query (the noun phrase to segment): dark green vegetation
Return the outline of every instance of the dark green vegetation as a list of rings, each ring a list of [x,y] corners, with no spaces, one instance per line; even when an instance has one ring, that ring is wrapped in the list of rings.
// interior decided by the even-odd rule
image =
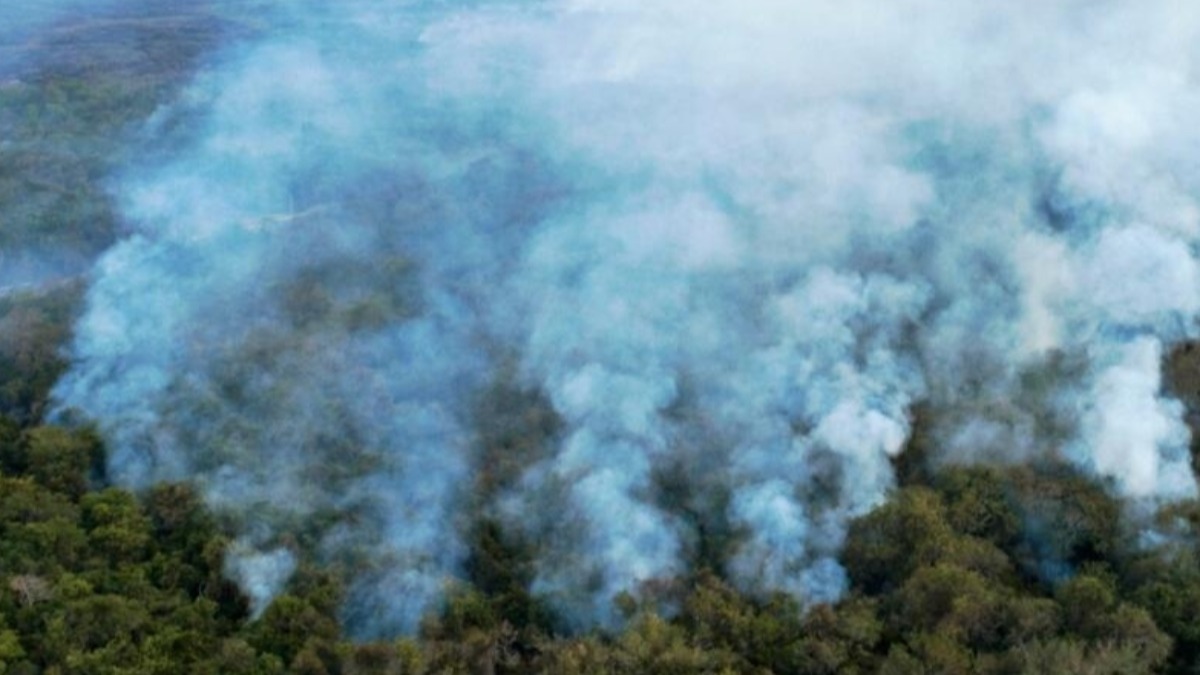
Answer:
[[[646,590],[655,607],[675,608],[667,617],[628,598],[615,598],[630,618],[623,632],[566,637],[555,633],[555,619],[528,594],[528,544],[514,541],[492,522],[476,523],[466,580],[453,589],[441,615],[429,618],[419,636],[387,643],[353,644],[341,636],[338,617],[346,571],[306,564],[261,618],[251,620],[246,599],[221,573],[228,542],[220,521],[187,485],[163,485],[140,496],[103,485],[103,446],[91,433],[40,424],[37,412],[43,409],[75,288],[8,298],[0,313],[1,390],[27,392],[26,398],[5,399],[0,439],[0,673],[631,673],[1091,673],[1192,672],[1200,657],[1200,577],[1195,534],[1200,508],[1190,503],[1159,514],[1160,526],[1174,538],[1151,551],[1141,546],[1123,508],[1100,487],[1061,468],[943,468],[911,473],[889,501],[855,523],[843,557],[855,589],[844,602],[803,612],[790,597],[746,598],[709,570]],[[516,440],[499,433],[491,442],[513,450]],[[713,557],[719,563],[722,545],[715,543]]]
[[[1117,506],[1101,489],[1071,475],[1046,475],[1022,469],[944,469],[930,485],[905,486],[886,504],[856,523],[844,557],[857,589],[844,602],[805,613],[788,597],[747,598],[707,571],[654,590],[680,610],[668,619],[626,600],[629,626],[618,635],[555,636],[552,619],[526,594],[524,558],[493,525],[479,524],[469,571],[472,583],[457,588],[440,616],[429,619],[418,639],[357,646],[341,639],[336,614],[341,594],[337,573],[306,567],[258,621],[249,620],[245,598],[221,574],[226,544],[219,524],[187,486],[166,484],[138,497],[99,482],[102,446],[90,434],[5,421],[0,434],[0,659],[9,673],[769,673],[885,672],[890,673],[1094,673],[1189,672],[1200,651],[1200,574],[1191,530],[1200,512],[1190,506],[1173,513],[1181,539],[1152,553],[1139,552]],[[1047,559],[1063,566],[1061,578],[1046,578]]]
[[[356,674],[443,673],[1079,673],[1200,672],[1200,504],[1181,504],[1157,514],[1131,514],[1103,488],[1062,467],[931,467],[924,462],[928,442],[919,432],[897,468],[902,484],[888,502],[854,523],[843,557],[853,588],[844,602],[803,612],[790,597],[746,597],[723,581],[718,569],[739,534],[724,532],[703,543],[695,575],[645,590],[652,603],[616,598],[630,620],[620,633],[561,636],[556,619],[529,594],[531,547],[482,516],[474,523],[465,581],[452,588],[446,605],[413,639],[353,645],[340,634],[338,613],[349,570],[305,563],[282,595],[254,621],[245,598],[223,575],[228,530],[188,485],[163,485],[139,496],[105,485],[103,446],[92,433],[46,425],[46,404],[84,285],[74,276],[119,233],[103,180],[124,165],[129,136],[184,79],[194,60],[225,31],[244,30],[201,8],[186,13],[124,16],[56,29],[36,44],[0,45],[0,59],[23,63],[0,87],[0,270],[47,258],[54,263],[0,289],[0,673],[44,674],[256,673]],[[499,391],[487,401],[498,427],[487,438],[489,463],[476,492],[487,493],[512,480],[511,458],[535,451],[528,434],[549,434],[555,422],[535,397]],[[1169,379],[1196,419],[1200,406],[1200,350],[1183,347],[1165,364]],[[1156,519],[1162,541],[1150,548],[1140,538],[1146,518]],[[131,38],[111,41],[114,29]]]

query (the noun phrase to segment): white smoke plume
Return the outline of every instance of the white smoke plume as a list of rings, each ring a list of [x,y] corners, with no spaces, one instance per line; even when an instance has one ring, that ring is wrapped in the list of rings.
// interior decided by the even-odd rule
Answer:
[[[849,520],[885,500],[916,402],[935,409],[942,461],[1017,461],[1058,454],[1134,499],[1171,500],[1196,494],[1179,403],[1163,397],[1158,369],[1165,348],[1197,333],[1200,226],[1196,68],[1200,50],[1200,8],[1167,0],[1042,3],[842,0],[442,2],[369,1],[281,4],[275,29],[222,55],[179,104],[200,124],[167,161],[124,176],[117,189],[134,234],[99,263],[58,402],[97,420],[112,446],[111,474],[131,487],[186,477],[246,524],[245,561],[230,564],[261,604],[278,585],[279,551],[315,535],[322,556],[365,566],[345,615],[361,636],[413,630],[461,568],[481,457],[475,399],[515,361],[518,384],[541,392],[561,421],[561,434],[491,508],[538,545],[537,590],[579,626],[616,623],[613,597],[684,573],[700,533],[662,490],[662,475],[680,471],[692,488],[688,510],[727,524],[738,537],[724,571],[746,591],[787,590],[808,603],[837,599],[847,583],[837,557]]]

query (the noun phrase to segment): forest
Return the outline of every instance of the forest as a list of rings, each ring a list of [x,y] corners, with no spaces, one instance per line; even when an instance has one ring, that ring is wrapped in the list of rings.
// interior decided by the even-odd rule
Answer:
[[[571,56],[578,23],[562,30],[506,9],[472,18],[477,2],[389,53],[389,42],[416,29],[380,19],[405,2],[347,2],[348,23],[310,2],[289,13],[268,2],[134,0],[65,9],[32,27],[0,10],[0,673],[14,675],[834,674],[1200,673],[1200,336],[1188,289],[1167,271],[1179,241],[1147,225],[1112,225],[1131,214],[1152,222],[1175,196],[1156,182],[1153,207],[1125,194],[1083,197],[1064,160],[1024,182],[1011,178],[1068,141],[976,139],[952,124],[905,120],[902,159],[849,188],[796,172],[842,205],[811,207],[851,231],[841,243],[807,232],[812,248],[796,254],[767,225],[744,254],[711,219],[790,221],[769,158],[832,153],[849,165],[893,162],[883,123],[868,119],[842,139],[839,123],[804,118],[823,145],[782,148],[718,114],[706,122],[744,142],[726,155],[689,135],[624,145],[644,124],[669,137],[679,109],[712,103],[690,88],[657,99],[658,78],[634,85],[636,116],[589,101],[539,60],[529,81],[478,65],[553,43],[552,64]],[[1011,289],[1043,279],[1006,266],[1007,238],[956,234],[962,217],[1007,227],[1009,210],[1038,223],[1028,237],[1087,267],[1053,347],[1026,347],[1042,317]],[[505,98],[541,86],[527,106],[565,110],[595,125],[579,139]],[[672,44],[716,80],[728,63]],[[768,105],[753,90],[730,109],[735,117]],[[617,66],[596,89],[623,97]],[[614,221],[609,239],[572,227]],[[990,143],[1042,145],[1005,156]],[[755,167],[713,168],[749,153]],[[747,366],[731,353],[758,340]],[[384,52],[403,66],[365,65]],[[1089,148],[1088,161],[1125,165]]]

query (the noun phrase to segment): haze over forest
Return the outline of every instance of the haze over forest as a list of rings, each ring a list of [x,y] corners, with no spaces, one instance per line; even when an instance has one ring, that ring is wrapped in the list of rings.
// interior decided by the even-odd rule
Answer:
[[[1200,663],[1200,581],[1195,432],[1200,425],[1200,86],[1200,8],[1169,0],[1084,2],[740,0],[345,1],[16,0],[0,7],[0,568],[0,673],[395,673],[1192,672]]]

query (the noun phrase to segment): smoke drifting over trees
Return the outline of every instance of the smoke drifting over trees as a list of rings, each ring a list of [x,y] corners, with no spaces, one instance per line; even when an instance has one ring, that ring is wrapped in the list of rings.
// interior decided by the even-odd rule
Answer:
[[[109,475],[129,488],[189,479],[241,533],[226,566],[261,611],[288,580],[300,551],[356,571],[343,619],[363,637],[413,631],[464,568],[470,524],[482,514],[536,544],[532,587],[576,627],[615,626],[617,594],[650,595],[653,585],[687,572],[716,531],[727,537],[717,562],[733,584],[750,594],[784,590],[805,604],[838,599],[848,584],[839,556],[851,521],[885,501],[918,404],[928,410],[936,463],[1071,463],[1135,502],[1155,504],[1196,495],[1181,404],[1162,393],[1160,362],[1173,344],[1195,336],[1200,302],[1200,232],[1196,68],[1200,10],[1170,2],[1018,3],[725,1],[379,2],[279,2],[255,36],[231,42],[143,132],[173,148],[123,172],[113,189],[129,234],[98,261],[56,398],[58,407],[95,421],[109,446]],[[495,396],[516,396],[554,421],[528,426],[522,453],[507,457],[491,442]]]

